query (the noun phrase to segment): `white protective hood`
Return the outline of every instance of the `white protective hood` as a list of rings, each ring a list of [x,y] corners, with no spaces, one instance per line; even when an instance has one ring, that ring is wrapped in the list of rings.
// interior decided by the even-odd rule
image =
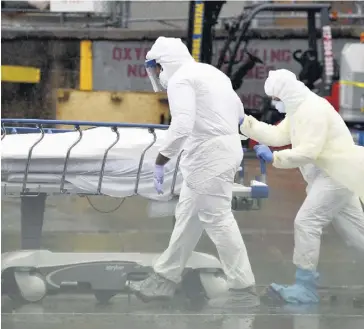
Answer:
[[[264,86],[265,92],[268,96],[273,97],[277,97],[282,100],[285,106],[286,112],[288,115],[294,113],[300,105],[307,97],[311,92],[302,82],[297,80],[296,75],[290,71],[283,69],[278,69],[280,70],[270,71],[267,79]]]
[[[159,37],[155,42],[150,50],[146,56],[146,60],[154,60],[161,65],[166,78],[167,78],[167,82],[181,66],[187,63],[194,61],[187,48],[180,38],[173,38]]]

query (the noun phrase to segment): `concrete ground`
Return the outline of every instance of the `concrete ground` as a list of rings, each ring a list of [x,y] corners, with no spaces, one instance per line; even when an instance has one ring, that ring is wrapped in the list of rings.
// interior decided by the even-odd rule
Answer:
[[[166,328],[172,325],[176,328],[260,328],[265,329],[306,328],[355,329],[364,328],[364,308],[355,308],[352,303],[352,297],[361,292],[359,286],[364,286],[364,262],[362,257],[343,243],[330,226],[325,231],[322,242],[319,270],[321,274],[321,284],[340,296],[338,302],[333,304],[326,301],[317,307],[307,308],[287,308],[262,306],[255,310],[212,310],[205,307],[193,309],[181,307],[177,308],[156,303],[144,304],[133,298],[129,300],[122,296],[115,297],[110,305],[103,306],[97,305],[93,296],[81,295],[63,295],[46,297],[40,305],[26,305],[16,309],[7,297],[2,297],[2,328],[38,328],[106,328]],[[90,203],[103,212],[115,209],[121,200],[99,197],[84,198],[63,196],[48,198],[43,233],[42,247],[54,251],[128,251],[161,252],[167,246],[172,226],[172,218],[148,218],[148,206],[147,201],[137,197],[126,200],[117,211],[105,214],[94,210]],[[291,262],[293,247],[293,220],[305,196],[305,184],[297,170],[280,170],[268,168],[268,181],[271,192],[269,199],[264,202],[261,210],[246,212],[237,212],[235,216],[238,222],[248,250],[258,286],[262,287],[272,282],[289,283],[293,280],[294,268]],[[2,223],[2,252],[17,249],[20,245],[19,237],[20,227],[20,200],[12,198],[3,198],[1,207]],[[205,235],[196,250],[216,254],[216,249]],[[258,162],[254,160],[247,160],[247,171],[248,179],[258,173]],[[342,288],[349,285],[350,289]]]

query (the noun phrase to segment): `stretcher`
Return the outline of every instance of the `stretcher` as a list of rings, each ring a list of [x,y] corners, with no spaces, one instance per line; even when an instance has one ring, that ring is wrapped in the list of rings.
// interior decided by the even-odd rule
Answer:
[[[107,301],[116,294],[127,291],[127,281],[144,279],[151,270],[156,254],[144,253],[54,253],[47,250],[40,250],[40,241],[46,195],[98,195],[124,198],[138,195],[155,202],[169,202],[178,198],[182,183],[182,177],[179,165],[183,151],[165,167],[164,195],[158,195],[154,189],[153,178],[154,162],[160,146],[166,137],[167,125],[51,120],[19,119],[2,119],[2,169],[2,196],[21,197],[22,203],[22,249],[29,249],[2,254],[2,281],[3,291],[13,298],[25,302],[38,302],[48,294],[65,288],[86,287],[92,290],[99,301]],[[221,278],[215,273],[221,273],[221,265],[214,256],[194,252],[187,265],[181,291],[192,291],[199,294],[212,294],[221,284]],[[261,205],[261,200],[268,197],[269,189],[266,183],[266,172],[265,163],[260,162],[261,175],[251,182],[249,187],[244,185],[244,163],[240,169],[233,190],[232,209],[237,211],[259,209]],[[195,286],[197,281],[199,289],[188,289],[187,286]],[[58,128],[71,125],[73,129]]]
[[[179,168],[179,164],[183,150],[176,159],[172,159],[166,166],[164,186],[166,193],[158,195],[154,189],[153,182],[154,161],[166,135],[167,125],[139,124],[49,120],[15,119],[2,119],[2,195],[36,196],[41,193],[53,194],[104,195],[115,197],[128,197],[138,195],[154,200],[167,201],[178,195],[182,184],[182,176]],[[233,192],[234,196],[233,210],[250,210],[246,207],[239,207],[240,203],[249,204],[248,199],[263,199],[268,197],[269,189],[265,182],[266,176],[265,163],[260,162],[261,176],[251,182],[249,187],[243,184],[244,172],[242,166],[239,173],[239,183],[235,183]],[[74,125],[74,130],[52,128],[44,129],[43,125]],[[12,124],[28,124],[37,126],[32,128],[18,127],[8,127]],[[82,126],[90,126],[94,127],[82,131]],[[240,198],[245,198],[244,202],[240,202]]]

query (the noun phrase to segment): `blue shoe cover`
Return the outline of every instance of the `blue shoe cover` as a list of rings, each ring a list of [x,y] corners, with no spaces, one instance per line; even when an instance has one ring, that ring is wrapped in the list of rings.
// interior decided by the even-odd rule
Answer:
[[[298,268],[296,272],[296,283],[292,285],[288,286],[281,285],[274,283],[270,284],[270,289],[280,297],[284,302],[292,304],[314,304],[319,302],[319,296],[317,290],[317,282],[320,275],[316,272],[307,270],[303,270]]]

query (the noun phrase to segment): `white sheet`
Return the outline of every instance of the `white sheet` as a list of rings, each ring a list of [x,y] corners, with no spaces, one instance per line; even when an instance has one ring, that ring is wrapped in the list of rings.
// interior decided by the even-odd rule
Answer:
[[[103,194],[115,197],[124,197],[134,195],[134,189],[140,158],[143,151],[153,140],[153,136],[146,129],[130,128],[120,128],[120,141],[109,151],[106,163],[102,189]],[[115,141],[116,135],[110,128],[95,128],[83,131],[83,136],[80,142],[72,149],[67,170],[66,180],[86,192],[95,192],[97,188],[100,170],[105,150]],[[46,183],[55,180],[60,182],[67,150],[78,138],[78,132],[70,132],[55,134],[46,134],[41,142],[34,148],[29,173],[29,181]],[[2,171],[2,181],[21,182],[25,168],[29,150],[41,134],[31,134],[7,135],[1,143]],[[153,175],[154,163],[160,146],[166,135],[166,131],[156,130],[157,141],[145,154],[138,191],[139,195],[150,199],[161,200],[168,200],[172,197],[170,193],[174,171],[177,159],[173,159],[166,165],[165,180],[164,186],[166,193],[160,197],[155,191],[153,184]],[[179,193],[182,181],[182,177],[179,171],[174,192]],[[13,175],[17,173],[21,175]]]

